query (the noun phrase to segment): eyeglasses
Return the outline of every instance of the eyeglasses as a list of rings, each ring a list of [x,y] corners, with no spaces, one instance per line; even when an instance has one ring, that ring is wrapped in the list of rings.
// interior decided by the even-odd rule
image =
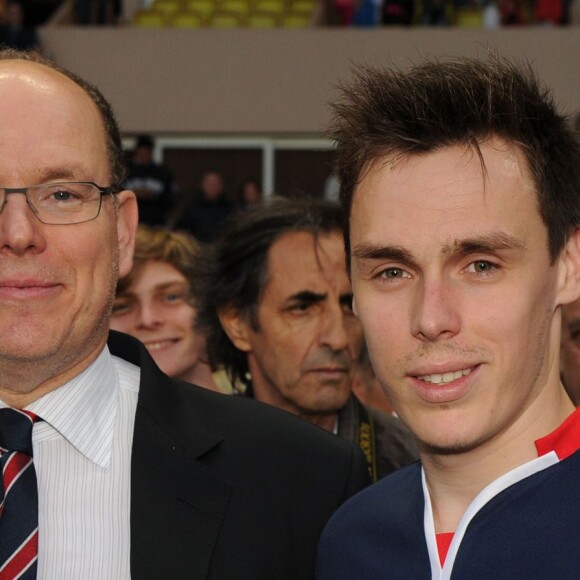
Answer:
[[[50,225],[65,225],[82,223],[96,219],[100,212],[103,195],[118,193],[119,188],[115,186],[101,187],[92,182],[61,182],[17,188],[0,188],[0,213],[5,208],[8,194],[19,193],[24,194],[29,207],[40,222]]]

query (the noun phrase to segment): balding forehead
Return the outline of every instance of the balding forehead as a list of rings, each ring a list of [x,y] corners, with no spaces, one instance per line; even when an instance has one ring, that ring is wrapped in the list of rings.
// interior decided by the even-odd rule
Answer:
[[[111,172],[107,146],[107,138],[102,116],[96,104],[84,89],[65,75],[42,64],[25,61],[12,60],[0,61],[0,118],[3,129],[0,135],[0,148],[1,152],[0,177],[4,183],[38,183],[59,175],[71,175],[71,180],[109,183]]]
[[[81,114],[85,120],[87,115],[95,115],[103,129],[103,134],[105,130],[101,112],[94,101],[84,88],[63,73],[44,64],[25,60],[9,59],[0,61],[0,85],[4,94],[8,91],[15,91],[15,95],[22,93],[22,107],[34,106],[34,102],[40,103],[50,109],[54,110],[56,114],[63,113],[72,106],[85,110],[81,113],[79,109],[76,114]],[[88,112],[84,107],[88,107],[92,112]]]
[[[0,60],[0,82],[4,81],[8,82],[12,81],[19,82],[41,92],[51,92],[57,86],[65,87],[70,90],[77,91],[85,95],[87,99],[91,100],[82,87],[81,87],[71,79],[57,70],[43,64],[30,61],[15,59],[9,59],[7,60]]]

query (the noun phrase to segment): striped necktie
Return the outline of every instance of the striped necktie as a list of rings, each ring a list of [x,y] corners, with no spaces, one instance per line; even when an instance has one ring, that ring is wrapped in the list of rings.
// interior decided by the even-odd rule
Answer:
[[[0,462],[3,474],[0,496],[0,580],[32,580],[36,578],[38,547],[38,493],[36,475],[33,462],[32,437],[33,424],[38,418],[33,413],[3,407],[0,411]]]

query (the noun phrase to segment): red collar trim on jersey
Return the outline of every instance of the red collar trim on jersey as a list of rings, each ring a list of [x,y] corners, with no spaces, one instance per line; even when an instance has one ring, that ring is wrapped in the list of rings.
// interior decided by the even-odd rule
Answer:
[[[535,442],[536,447],[539,457],[553,451],[555,451],[559,459],[562,460],[568,457],[580,449],[580,408],[578,408],[553,432]]]

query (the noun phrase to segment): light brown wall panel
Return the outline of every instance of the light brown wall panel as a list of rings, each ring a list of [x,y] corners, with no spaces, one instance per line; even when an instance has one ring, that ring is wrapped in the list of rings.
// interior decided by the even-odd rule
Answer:
[[[40,35],[48,54],[67,67],[96,83],[113,103],[124,131],[130,133],[145,131],[161,134],[266,134],[310,135],[321,133],[331,118],[327,102],[335,97],[337,80],[349,78],[352,67],[358,64],[380,65],[392,61],[403,67],[426,56],[483,55],[489,48],[512,58],[527,57],[554,91],[557,100],[569,113],[580,109],[580,28],[556,29],[537,28],[490,31],[448,29],[374,30],[315,29],[301,30],[163,30],[84,28],[42,28]]]

